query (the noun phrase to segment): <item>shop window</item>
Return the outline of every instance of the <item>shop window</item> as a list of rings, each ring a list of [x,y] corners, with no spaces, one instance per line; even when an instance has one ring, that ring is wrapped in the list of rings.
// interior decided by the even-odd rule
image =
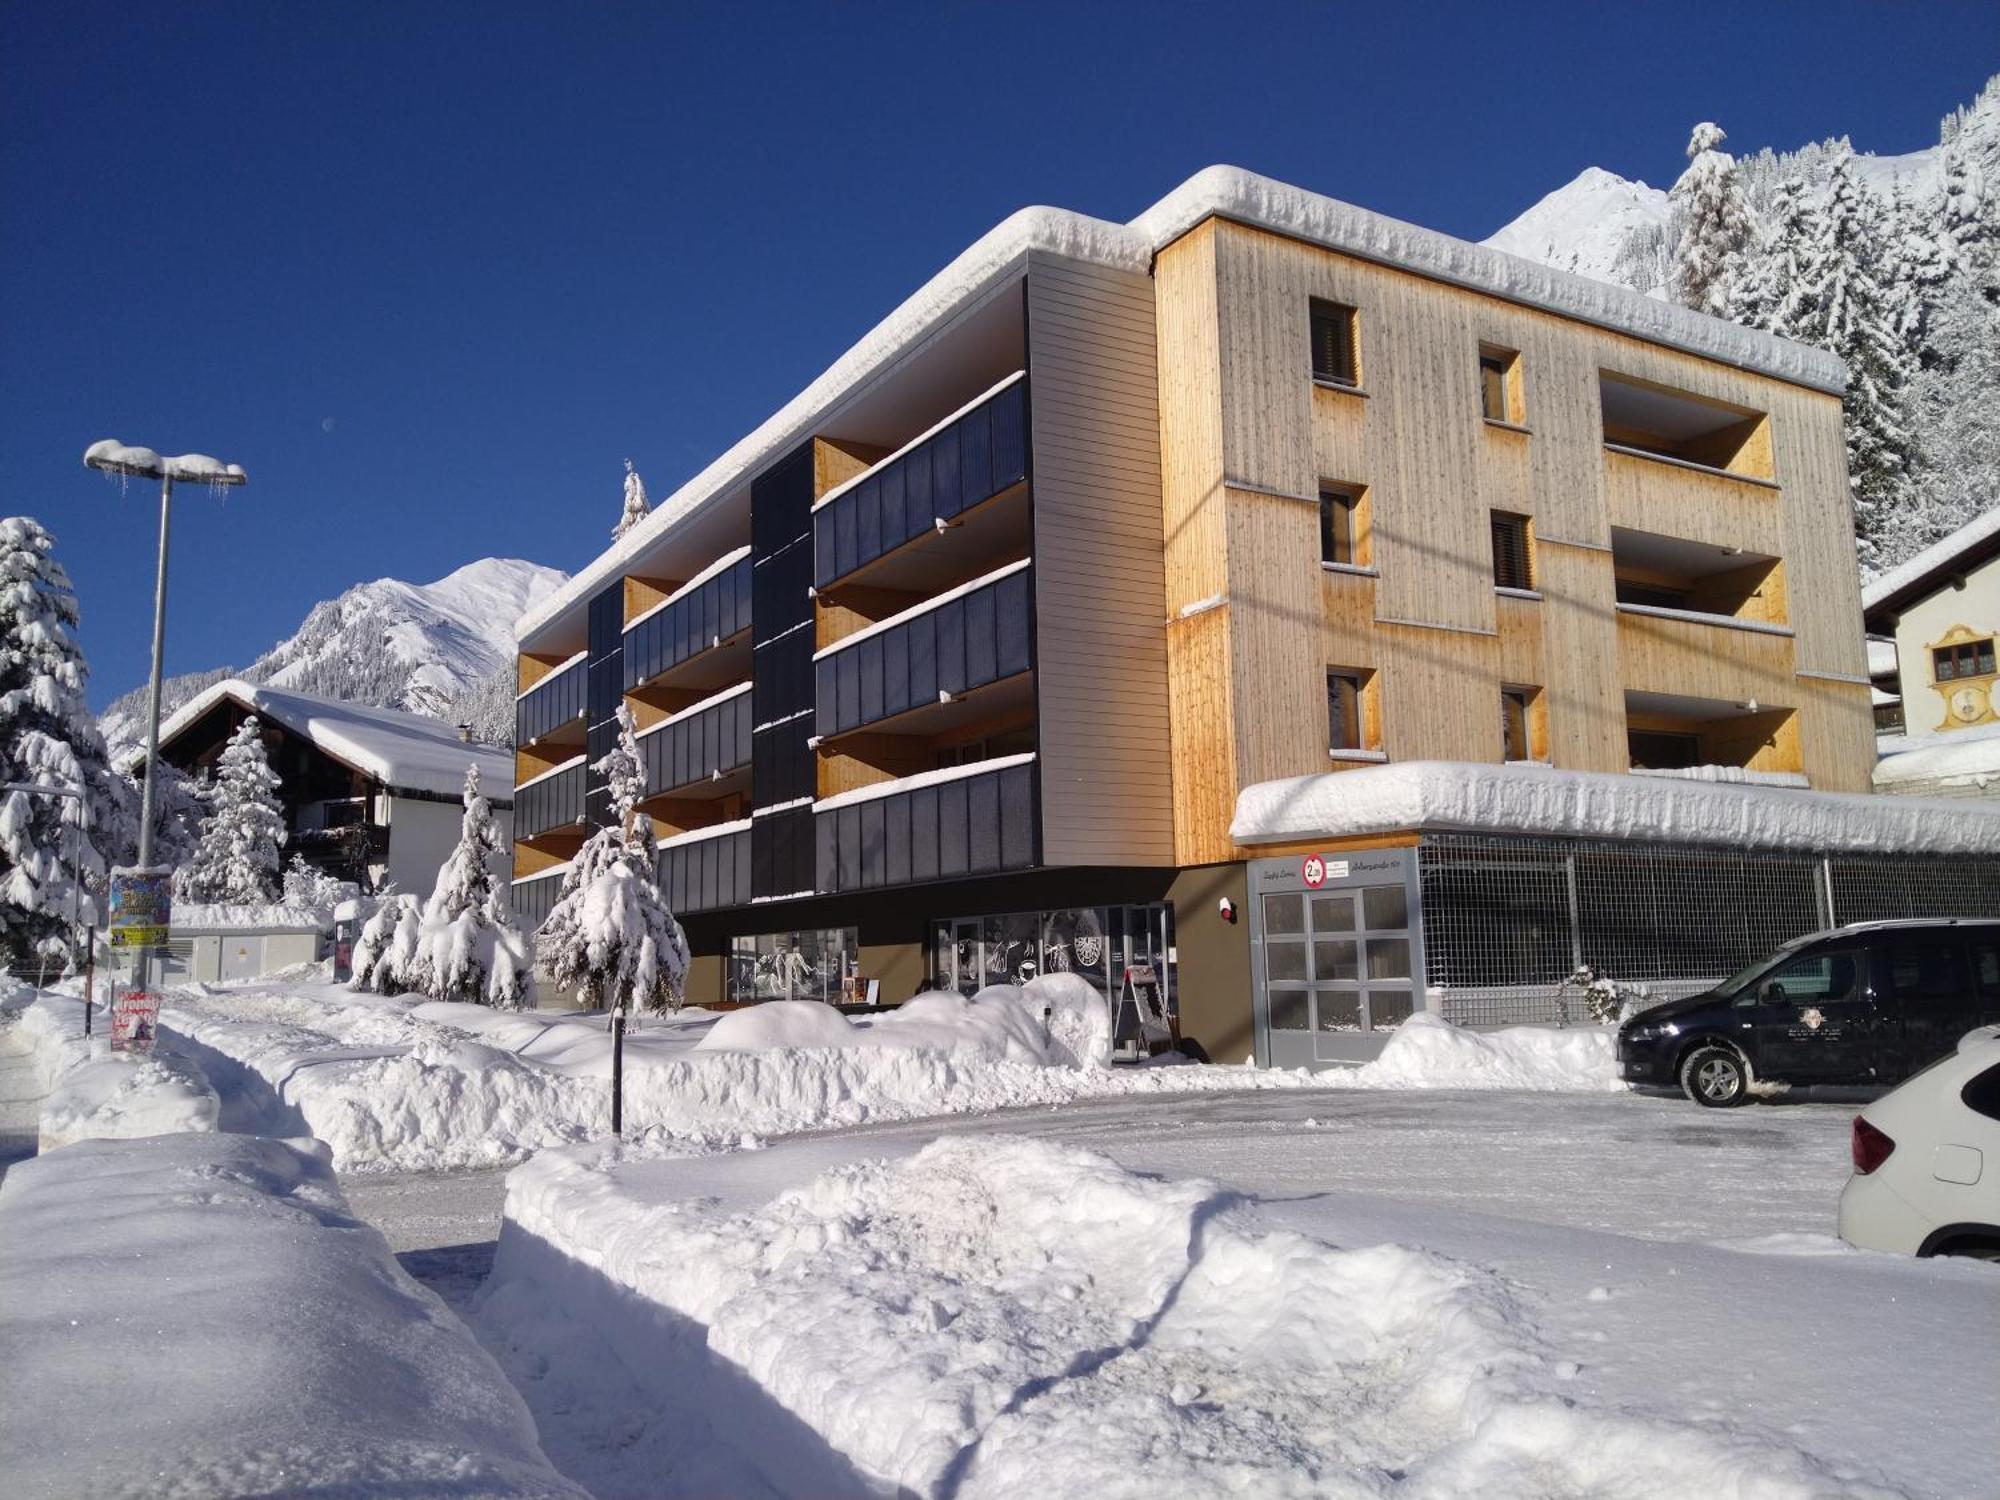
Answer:
[[[1359,386],[1359,371],[1357,330],[1358,314],[1354,307],[1314,299],[1310,306],[1311,358],[1312,377],[1315,381],[1352,388]]]
[[[814,1000],[838,1004],[843,998],[843,984],[855,971],[859,954],[856,929],[844,928],[739,936],[732,938],[727,979],[727,999],[738,1002],[773,1000]]]

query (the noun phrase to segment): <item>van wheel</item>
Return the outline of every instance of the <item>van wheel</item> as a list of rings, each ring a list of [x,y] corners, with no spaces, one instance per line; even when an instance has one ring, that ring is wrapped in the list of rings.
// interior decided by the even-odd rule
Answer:
[[[1680,1071],[1680,1082],[1684,1092],[1696,1103],[1709,1108],[1735,1107],[1746,1103],[1750,1097],[1748,1068],[1743,1057],[1732,1048],[1718,1045],[1707,1045],[1695,1049],[1684,1059]]]

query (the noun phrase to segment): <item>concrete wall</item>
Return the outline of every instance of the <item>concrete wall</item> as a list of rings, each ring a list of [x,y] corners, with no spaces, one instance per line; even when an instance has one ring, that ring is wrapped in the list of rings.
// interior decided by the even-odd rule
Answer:
[[[389,847],[384,879],[393,880],[399,892],[426,898],[434,887],[438,871],[460,839],[464,808],[457,802],[436,802],[390,795],[384,799],[388,805]],[[512,811],[495,809],[493,816],[502,854],[491,865],[494,880],[504,885],[511,880]]]

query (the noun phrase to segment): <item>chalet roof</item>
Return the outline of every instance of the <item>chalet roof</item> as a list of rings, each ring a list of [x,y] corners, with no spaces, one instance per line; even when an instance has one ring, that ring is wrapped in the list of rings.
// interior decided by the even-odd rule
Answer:
[[[1865,585],[1862,591],[1864,618],[1871,629],[1877,628],[1877,616],[1895,614],[1944,587],[1957,576],[1993,556],[2000,555],[2000,506],[1996,506],[1946,537]]]
[[[1827,853],[1909,853],[1979,855],[2000,854],[2000,807],[1988,803],[1818,792],[1731,779],[1582,772],[1526,765],[1408,762],[1252,784],[1240,792],[1230,833],[1238,845],[1281,844],[1413,830],[1499,833],[1716,845],[1744,849],[1790,849]],[[1716,778],[1732,777],[1726,770],[1702,768]]]
[[[1052,207],[1022,208],[977,240],[853,345],[798,395],[655,507],[648,517],[520,620],[515,633],[523,643],[606,586],[659,539],[819,429],[833,409],[942,325],[1018,274],[1030,252],[1140,273],[1149,273],[1156,253],[1212,217],[1242,223],[1836,395],[1845,390],[1846,368],[1835,355],[1647,296],[1401,221],[1232,166],[1217,165],[1198,172],[1126,225]]]
[[[381,782],[389,790],[455,797],[462,792],[468,764],[479,767],[484,792],[499,806],[509,803],[514,775],[514,757],[506,748],[462,742],[453,724],[413,713],[350,703],[228,679],[211,686],[175,712],[160,728],[163,748],[225,700],[290,729],[328,755]]]

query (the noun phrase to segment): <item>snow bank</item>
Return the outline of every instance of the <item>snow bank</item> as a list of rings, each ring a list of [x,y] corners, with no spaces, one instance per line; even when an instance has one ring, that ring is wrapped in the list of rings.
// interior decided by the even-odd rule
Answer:
[[[0,1423],[9,1497],[332,1495],[583,1497],[546,1464],[530,1416],[499,1370],[446,1308],[402,1271],[379,1234],[351,1217],[325,1161],[306,1146],[242,1136],[181,1134],[140,1141],[92,1141],[12,1167],[0,1187],[0,1302],[7,1310],[9,1392]]]
[[[2000,781],[2000,726],[1984,725],[1935,734],[1886,736],[1878,737],[1879,760],[1873,771],[1873,784],[1880,792],[1903,795],[1980,797]]]
[[[1463,830],[1606,838],[1643,838],[1734,847],[1871,853],[1992,854],[2000,851],[2000,809],[1976,803],[1943,803],[1699,781],[1558,770],[1530,765],[1482,765],[1448,762],[1409,762],[1253,784],[1240,792],[1230,835],[1243,844],[1367,835],[1393,830]]]
[[[1060,1059],[1020,987],[995,984],[969,999],[955,992],[931,991],[916,995],[894,1009],[852,1019],[828,1005],[811,1001],[769,1002],[721,1016],[696,1045],[696,1051],[760,1052],[782,1049],[863,1047],[932,1049],[965,1060],[981,1059],[1038,1065],[1073,1061],[1065,1049]]]
[[[1699,1426],[1583,1406],[1530,1312],[1492,1271],[1392,1244],[1349,1249],[1254,1225],[1230,1194],[1202,1181],[1155,1181],[1078,1148],[1002,1136],[937,1140],[908,1157],[827,1163],[824,1148],[784,1148],[735,1169],[763,1179],[755,1207],[718,1201],[691,1162],[625,1164],[596,1152],[547,1153],[514,1173],[485,1317],[502,1343],[537,1318],[587,1326],[661,1403],[671,1402],[713,1492],[856,1494],[883,1487],[918,1496],[1328,1495],[1734,1497],[1744,1500],[1882,1493],[1845,1486],[1800,1453],[1712,1420]]]
[[[219,1098],[197,1066],[188,1060],[159,1050],[151,1054],[107,1051],[68,1071],[45,1097],[40,1110],[39,1148],[43,1153],[83,1140],[135,1138],[184,1132],[213,1132],[218,1128]]]
[[[1623,1092],[1615,1055],[1615,1027],[1546,1028],[1519,1027],[1490,1032],[1469,1031],[1430,1013],[1416,1013],[1398,1027],[1378,1058],[1339,1079],[1360,1087],[1397,1088],[1508,1089],[1550,1092]]]

